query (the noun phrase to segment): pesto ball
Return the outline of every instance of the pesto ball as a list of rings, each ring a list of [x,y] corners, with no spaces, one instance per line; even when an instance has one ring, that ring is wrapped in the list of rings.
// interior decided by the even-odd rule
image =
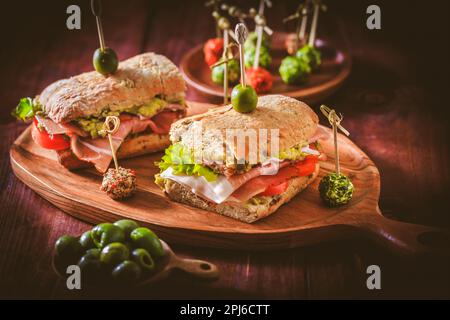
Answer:
[[[280,75],[283,81],[287,84],[299,85],[305,82],[311,72],[310,66],[304,61],[292,56],[288,56],[282,60],[279,70]]]
[[[257,41],[257,33],[255,32],[250,32],[244,44],[244,50],[246,51],[256,47]],[[264,32],[263,33],[261,44],[261,47],[268,49],[270,48],[270,38],[268,34]]]
[[[272,59],[267,48],[263,47],[260,48],[259,59],[259,66],[266,69],[271,65]],[[257,48],[253,47],[250,49],[245,51],[245,66],[248,68],[253,67],[254,60],[255,60],[256,53],[256,49]]]
[[[330,173],[321,179],[319,186],[320,197],[327,206],[331,207],[335,207],[340,206],[346,204],[351,200],[353,193],[355,189],[353,184],[350,179],[346,176],[342,174]]]
[[[240,73],[240,68],[239,64],[237,60],[233,59],[228,62],[228,82],[231,83],[235,83],[239,81]],[[223,85],[225,64],[220,64],[222,65],[217,66],[212,69],[211,77],[213,82],[219,85]]]
[[[321,52],[315,48],[309,45],[304,45],[303,47],[296,52],[296,57],[301,60],[305,62],[310,66],[312,70],[317,70],[321,64]]]

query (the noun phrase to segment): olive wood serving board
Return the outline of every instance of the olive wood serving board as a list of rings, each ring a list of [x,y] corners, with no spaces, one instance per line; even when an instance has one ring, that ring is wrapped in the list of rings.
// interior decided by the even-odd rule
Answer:
[[[10,155],[12,168],[17,177],[43,197],[62,210],[75,217],[93,224],[125,218],[132,219],[155,230],[160,237],[170,243],[182,243],[187,245],[245,250],[266,250],[304,246],[337,239],[359,236],[365,236],[388,248],[407,254],[439,252],[449,248],[439,239],[450,239],[444,231],[429,227],[399,222],[383,217],[378,206],[380,191],[380,175],[377,168],[367,155],[345,136],[339,134],[340,155],[342,172],[351,178],[356,188],[353,198],[348,205],[337,208],[329,208],[323,205],[319,196],[318,185],[321,177],[334,170],[333,145],[332,138],[321,143],[328,157],[328,161],[322,162],[319,177],[305,190],[270,216],[252,224],[248,224],[214,213],[194,208],[169,200],[154,182],[153,175],[159,171],[153,163],[161,158],[162,152],[120,161],[122,166],[135,169],[138,177],[138,186],[136,194],[128,200],[119,202],[111,199],[99,189],[103,177],[93,169],[86,169],[73,172],[62,167],[56,161],[56,154],[52,151],[41,148],[32,141],[29,127],[12,144]],[[207,105],[189,102],[191,107],[206,110]]]
[[[272,38],[272,45],[271,49],[272,63],[269,70],[273,78],[273,88],[265,94],[281,94],[301,99],[303,101],[310,103],[321,101],[336,91],[344,82],[350,74],[352,62],[349,52],[343,48],[338,48],[334,47],[329,43],[319,39],[317,42],[318,48],[322,54],[322,64],[319,70],[311,74],[307,82],[301,85],[287,85],[281,79],[278,70],[282,59],[288,55],[284,46],[284,42],[288,33],[275,32]],[[211,77],[211,70],[204,61],[203,44],[201,44],[188,51],[183,57],[180,64],[180,69],[188,85],[207,95],[219,97],[223,97],[223,87],[212,82]],[[234,87],[230,85],[230,91]]]

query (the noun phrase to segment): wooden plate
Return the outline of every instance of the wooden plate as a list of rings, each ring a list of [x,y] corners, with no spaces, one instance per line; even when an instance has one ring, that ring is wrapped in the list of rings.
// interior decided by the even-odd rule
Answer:
[[[331,139],[321,143],[329,157],[327,161],[321,163],[320,177],[304,191],[269,217],[252,224],[248,224],[223,216],[170,201],[153,182],[153,176],[158,170],[153,164],[161,158],[161,153],[121,161],[121,166],[136,169],[138,177],[138,190],[135,196],[127,201],[119,202],[112,200],[99,190],[102,179],[101,175],[92,169],[71,172],[57,164],[54,151],[39,148],[32,140],[28,127],[12,145],[10,152],[12,168],[19,179],[56,206],[74,217],[92,223],[117,220],[123,218],[133,219],[153,229],[164,239],[170,243],[181,243],[197,246],[227,248],[246,250],[268,250],[278,248],[289,248],[309,245],[325,241],[358,235],[365,235],[389,248],[406,253],[432,252],[440,250],[430,245],[442,245],[442,241],[434,241],[442,238],[443,231],[423,226],[397,222],[383,217],[378,207],[378,202],[380,191],[380,176],[377,168],[364,152],[345,136],[339,135],[342,171],[352,179],[356,189],[354,197],[348,205],[338,208],[327,208],[322,204],[317,189],[320,178],[334,169],[332,154],[333,146]]]
[[[323,40],[318,39],[317,43],[319,49],[322,53],[323,62],[319,71],[312,74],[306,84],[299,86],[288,85],[283,82],[280,77],[278,71],[281,61],[287,54],[284,48],[284,41],[287,35],[286,33],[274,33],[272,40],[272,46],[271,53],[273,60],[270,70],[274,78],[274,83],[272,89],[266,94],[281,94],[297,98],[309,103],[321,101],[336,91],[343,83],[350,73],[351,67],[351,58],[348,52],[342,48],[335,48]],[[187,52],[181,61],[180,66],[181,71],[188,85],[205,94],[220,97],[224,96],[222,87],[213,83],[211,79],[211,71],[204,61],[203,49],[203,43]]]

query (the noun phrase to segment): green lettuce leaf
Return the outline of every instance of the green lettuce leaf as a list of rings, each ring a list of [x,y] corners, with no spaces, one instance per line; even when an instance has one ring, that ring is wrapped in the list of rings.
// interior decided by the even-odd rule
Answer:
[[[163,156],[161,161],[157,163],[158,166],[162,172],[171,167],[173,170],[174,174],[180,174],[202,176],[209,182],[216,180],[218,175],[211,169],[203,165],[194,163],[193,155],[192,152],[179,143],[177,143],[168,147],[165,151],[165,155]]]
[[[26,121],[31,119],[35,116],[36,112],[41,111],[40,105],[35,103],[34,103],[33,99],[32,99],[28,97],[26,98],[22,98],[16,108],[12,110],[11,115],[15,117],[15,118],[19,120]]]

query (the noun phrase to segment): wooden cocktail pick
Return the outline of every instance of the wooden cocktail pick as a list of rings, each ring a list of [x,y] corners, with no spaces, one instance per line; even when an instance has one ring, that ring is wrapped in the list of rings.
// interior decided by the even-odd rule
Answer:
[[[208,7],[212,7],[214,12],[218,13],[218,12],[220,8],[220,2],[223,0],[209,0],[205,2],[205,6]],[[221,37],[222,33],[220,28],[219,27],[218,21],[217,18],[215,24],[216,32],[216,36],[217,38]]]
[[[313,0],[313,16],[311,26],[311,30],[310,30],[308,43],[311,47],[315,47],[315,42],[317,29],[319,12],[320,10],[325,11],[326,11],[326,6],[322,4],[321,0]]]
[[[115,168],[110,168],[105,174],[100,189],[113,199],[122,199],[130,197],[136,191],[136,175],[134,170],[124,168],[119,166],[117,158],[117,151],[114,146],[112,135],[118,131],[120,126],[120,119],[115,116],[107,116],[105,120],[103,131],[100,131],[101,134],[107,134],[111,150],[112,157],[114,162]]]
[[[106,47],[103,31],[101,19],[102,13],[102,7],[101,0],[91,0],[91,8],[92,12],[96,19],[97,28],[99,39],[100,48],[97,49],[94,53],[93,59],[93,63],[95,70],[103,75],[108,75],[112,74],[117,70],[118,66],[118,58],[116,53],[110,48]]]
[[[239,47],[240,66],[241,72],[241,81],[240,81],[243,88],[247,87],[246,86],[245,69],[244,48],[244,44],[246,39],[248,35],[248,31],[244,23],[240,23],[236,25],[235,30],[235,37]]]
[[[295,42],[290,39],[289,38],[288,53],[291,54],[295,53],[300,46],[300,43],[305,43],[305,37],[308,18],[309,10],[309,0],[306,0],[300,4],[295,12],[289,16],[283,19],[283,23],[285,23],[293,20],[297,20],[297,25],[295,35]]]
[[[331,173],[322,178],[319,184],[319,189],[320,195],[325,204],[332,207],[340,206],[349,202],[352,197],[355,187],[348,177],[341,173],[339,154],[338,141],[337,137],[338,133],[338,129],[343,132],[347,137],[351,134],[340,124],[343,119],[342,114],[338,114],[335,110],[323,105],[320,108],[321,112],[326,116],[333,129],[335,160],[335,173]]]
[[[254,69],[257,69],[259,66],[260,53],[263,35],[263,32],[266,32],[270,37],[273,32],[267,25],[266,20],[264,13],[265,5],[271,8],[272,3],[268,0],[260,0],[260,4],[259,8],[258,13],[254,18],[255,24],[255,31],[257,35],[257,41],[255,51],[255,56],[253,66]]]

